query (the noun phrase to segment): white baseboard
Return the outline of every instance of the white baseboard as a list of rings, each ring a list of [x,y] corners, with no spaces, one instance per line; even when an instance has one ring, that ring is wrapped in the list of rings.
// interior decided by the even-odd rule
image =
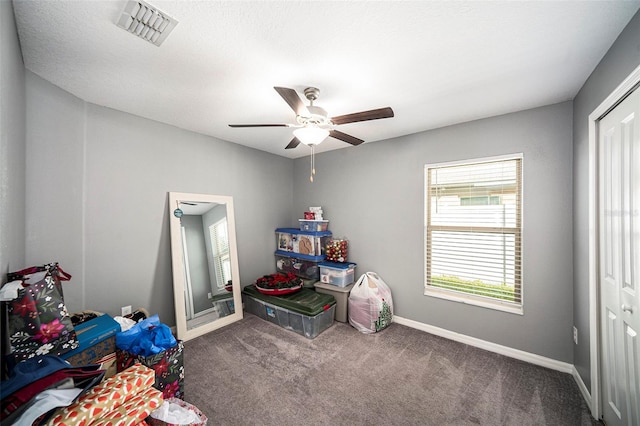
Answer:
[[[588,406],[591,413],[593,414],[592,398],[590,392],[587,388],[585,384],[577,370],[574,365],[572,371],[572,375],[584,399]]]
[[[444,329],[394,315],[393,322],[423,331],[432,334],[492,352],[558,371],[571,374],[575,377],[579,377],[573,365],[568,363],[559,361],[535,354],[497,344]],[[586,388],[582,382],[581,392],[585,395]],[[591,398],[585,398],[590,404]],[[579,388],[581,383],[578,383]]]

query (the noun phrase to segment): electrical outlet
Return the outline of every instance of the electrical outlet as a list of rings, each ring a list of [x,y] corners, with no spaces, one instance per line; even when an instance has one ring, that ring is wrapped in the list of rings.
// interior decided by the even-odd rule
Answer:
[[[127,305],[129,306],[125,306],[121,307],[121,315],[124,316],[125,316],[132,313],[132,309],[131,305]]]
[[[574,325],[573,328],[573,340],[576,345],[578,344],[578,331],[576,327]]]
[[[211,299],[212,298],[212,294],[210,291],[208,294],[208,298]]]

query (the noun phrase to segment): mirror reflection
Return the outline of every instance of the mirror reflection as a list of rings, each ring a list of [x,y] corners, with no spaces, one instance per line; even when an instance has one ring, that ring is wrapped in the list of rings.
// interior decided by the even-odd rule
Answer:
[[[183,213],[180,219],[181,223],[181,235],[185,268],[185,307],[188,330],[199,325],[231,314],[235,312],[231,283],[232,281],[226,210],[226,205],[213,203],[181,202],[179,207]]]
[[[235,230],[232,197],[198,194],[170,193],[171,228],[175,307],[178,338],[185,340],[205,333],[242,318],[242,310],[235,241]]]

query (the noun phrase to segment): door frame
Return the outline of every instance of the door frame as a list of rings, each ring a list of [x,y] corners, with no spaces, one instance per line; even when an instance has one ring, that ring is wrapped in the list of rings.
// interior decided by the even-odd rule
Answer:
[[[591,391],[591,415],[598,420],[602,416],[601,369],[600,361],[601,340],[599,311],[600,307],[598,278],[599,266],[599,248],[598,244],[599,226],[598,204],[599,200],[598,185],[599,176],[598,171],[599,157],[598,153],[599,121],[611,110],[616,106],[629,94],[640,85],[640,65],[588,116],[589,134],[589,206],[588,210],[589,244],[589,307]]]

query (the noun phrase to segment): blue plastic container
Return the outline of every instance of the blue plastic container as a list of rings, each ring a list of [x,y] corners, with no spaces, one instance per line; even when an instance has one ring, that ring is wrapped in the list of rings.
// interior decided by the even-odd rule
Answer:
[[[349,262],[341,263],[325,261],[319,263],[320,275],[320,282],[335,285],[339,287],[345,287],[354,282],[356,263]]]
[[[277,272],[284,273],[292,273],[301,278],[307,280],[311,280],[318,281],[320,277],[319,273],[319,263],[325,259],[325,256],[311,256],[282,251],[279,250],[275,252],[276,266]]]
[[[332,236],[331,231],[323,231],[317,232],[309,231],[305,231],[295,228],[276,228],[276,246],[277,250],[312,256],[318,256],[325,255],[326,249],[326,244]]]

